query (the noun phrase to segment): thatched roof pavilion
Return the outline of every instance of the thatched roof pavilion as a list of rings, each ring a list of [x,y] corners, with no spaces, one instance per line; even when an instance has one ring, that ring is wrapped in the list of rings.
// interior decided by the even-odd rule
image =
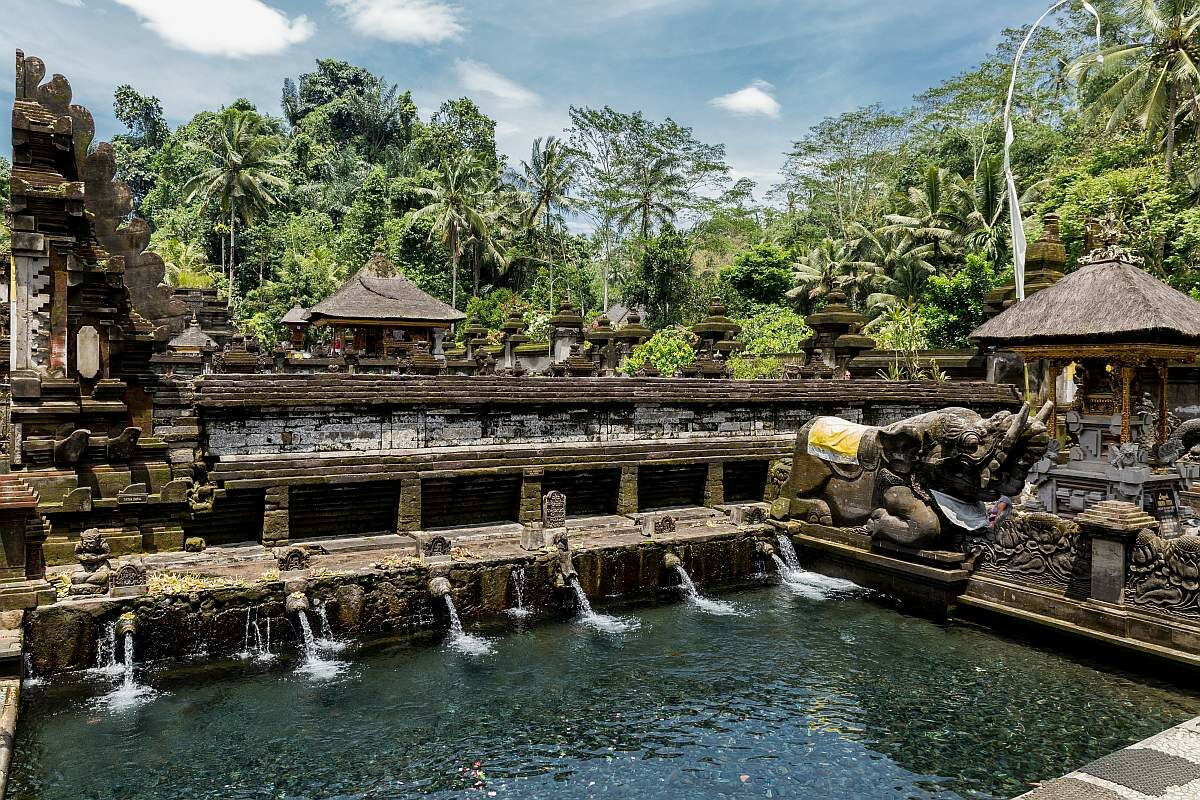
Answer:
[[[435,355],[440,349],[440,342],[451,325],[465,319],[466,315],[428,294],[397,271],[384,254],[377,252],[369,262],[332,295],[314,306],[308,313],[307,321],[316,326],[329,326],[335,329],[335,339],[341,342],[343,333],[352,334],[355,349],[377,355],[387,355],[391,350],[404,348],[404,343],[418,341],[433,342]]]
[[[1120,397],[1113,399],[1122,416],[1122,442],[1130,441],[1131,385],[1137,368],[1151,365],[1157,370],[1159,381],[1159,440],[1166,437],[1168,364],[1173,361],[1193,362],[1200,353],[1200,304],[1131,263],[1118,252],[1107,257],[1090,256],[1093,261],[990,319],[970,335],[982,345],[1009,348],[1024,357],[1026,363],[1038,360],[1050,361],[1053,375],[1072,362],[1099,362],[1119,377]],[[1051,382],[1051,401],[1056,400]]]
[[[1118,343],[1147,344],[1156,342],[1184,346],[1200,346],[1200,303],[1155,278],[1137,266],[1121,261],[1105,261],[1085,266],[1004,311],[975,330],[970,336],[983,344],[1026,345],[1046,345],[1058,342],[1077,344],[1093,341],[1106,346]]]

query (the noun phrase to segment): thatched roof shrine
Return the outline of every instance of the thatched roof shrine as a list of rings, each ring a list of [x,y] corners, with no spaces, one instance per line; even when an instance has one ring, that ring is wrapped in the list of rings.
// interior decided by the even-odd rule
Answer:
[[[1135,265],[1117,259],[1086,265],[1019,303],[1013,305],[975,330],[970,336],[984,345],[1018,346],[1098,344],[1109,346],[1117,344],[1158,344],[1200,347],[1200,303],[1162,282]]]
[[[332,295],[314,306],[309,312],[309,320],[315,324],[402,326],[445,327],[464,319],[466,315],[426,293],[405,277],[399,274],[382,253],[376,253],[369,262]]]

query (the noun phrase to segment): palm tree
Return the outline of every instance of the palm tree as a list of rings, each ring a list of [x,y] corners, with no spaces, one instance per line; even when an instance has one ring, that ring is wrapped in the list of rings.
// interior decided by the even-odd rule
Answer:
[[[362,138],[368,162],[379,163],[393,145],[403,145],[410,140],[413,121],[416,117],[416,109],[409,92],[400,94],[396,84],[385,90],[382,84],[374,84],[364,92],[351,94],[349,98],[349,109],[358,132]]]
[[[432,186],[414,188],[414,193],[428,201],[424,207],[408,212],[409,223],[421,218],[430,218],[432,222],[431,232],[440,236],[450,251],[452,278],[452,306],[457,307],[457,294],[459,261],[471,236],[486,240],[490,238],[487,214],[489,191],[493,188],[494,180],[473,151],[465,150],[455,158],[443,160]]]
[[[810,301],[823,297],[839,287],[849,261],[845,241],[836,241],[827,237],[809,252],[795,267],[793,275],[796,286],[786,294],[791,299],[805,298]]]
[[[670,155],[659,155],[634,165],[629,171],[628,183],[632,187],[617,208],[617,227],[624,228],[636,222],[642,241],[648,241],[653,224],[674,221],[678,206],[686,191],[686,180],[675,171],[675,161]]]
[[[1132,115],[1155,141],[1161,134],[1167,179],[1172,179],[1177,124],[1181,102],[1190,102],[1200,85],[1200,43],[1196,38],[1200,25],[1200,5],[1194,0],[1135,0],[1131,5],[1142,34],[1138,43],[1114,45],[1104,51],[1102,65],[1092,56],[1078,58],[1069,68],[1069,74],[1082,83],[1091,77],[1117,77],[1116,81],[1096,97],[1086,109],[1091,118],[1108,113],[1107,130],[1112,130]]]
[[[960,202],[965,212],[966,233],[963,242],[970,251],[981,253],[993,264],[1004,263],[1007,249],[1007,231],[1003,224],[1006,214],[1007,189],[1002,164],[1002,157],[998,155],[982,159],[974,179],[967,190],[960,195]]]
[[[944,248],[953,246],[961,240],[960,232],[966,227],[965,221],[959,213],[961,196],[967,191],[965,181],[957,174],[947,169],[931,166],[926,171],[922,183],[909,188],[905,200],[903,213],[889,214],[884,218],[888,225],[884,230],[890,233],[905,233],[917,241],[929,244],[931,261],[935,268],[940,266]]]
[[[147,250],[157,253],[163,260],[165,268],[165,279],[167,284],[173,287],[196,288],[210,288],[213,284],[212,265],[208,260],[203,247],[192,241],[185,241],[175,236],[168,236],[160,239],[156,236]]]
[[[235,294],[234,265],[236,258],[236,223],[239,218],[248,225],[267,208],[279,203],[279,194],[287,189],[287,181],[277,174],[288,166],[278,137],[260,133],[262,121],[256,113],[229,108],[220,114],[221,127],[212,146],[198,142],[190,142],[186,145],[209,162],[208,168],[189,179],[182,188],[188,203],[203,196],[203,209],[215,203],[229,219],[229,281],[228,304],[232,308]]]
[[[521,173],[516,176],[516,185],[530,195],[527,225],[532,226],[540,214],[543,218],[546,252],[544,256],[548,265],[550,289],[550,308],[554,312],[554,268],[553,257],[549,250],[552,234],[552,223],[556,207],[560,212],[572,210],[577,207],[577,202],[569,193],[580,165],[578,155],[553,135],[543,140],[539,138],[533,141],[530,160],[521,162]]]
[[[932,251],[932,244],[920,243],[905,229],[889,227],[873,231],[855,222],[852,228],[856,261],[847,264],[848,277],[844,282],[848,295],[859,302],[869,313],[876,314],[898,302],[914,300],[919,297],[929,276],[936,272],[928,259]]]

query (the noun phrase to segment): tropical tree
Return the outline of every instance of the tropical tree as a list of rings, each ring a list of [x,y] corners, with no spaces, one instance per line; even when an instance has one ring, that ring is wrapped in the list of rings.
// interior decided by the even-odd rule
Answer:
[[[214,284],[213,265],[209,262],[204,248],[196,242],[183,240],[174,236],[168,236],[160,239],[156,236],[147,250],[157,253],[163,260],[165,267],[165,279],[168,285],[175,287],[198,288],[208,288]]]
[[[945,168],[931,166],[926,169],[922,183],[908,188],[902,213],[889,214],[885,218],[888,232],[905,233],[917,241],[930,244],[930,261],[935,269],[941,266],[944,252],[958,243],[966,223],[962,210],[964,196],[969,194],[966,183],[959,175]]]
[[[472,150],[464,150],[456,158],[444,160],[429,186],[413,187],[415,196],[427,201],[425,205],[408,213],[409,223],[426,218],[431,221],[431,235],[438,235],[448,248],[451,261],[451,305],[457,308],[457,297],[459,262],[466,243],[472,236],[489,239],[488,196],[494,177]]]
[[[856,237],[853,247],[857,259],[847,265],[847,274],[841,283],[851,300],[865,307],[868,312],[873,314],[892,306],[897,302],[914,300],[919,297],[928,278],[936,272],[928,258],[932,250],[931,244],[918,242],[910,232],[902,228],[888,227],[875,231],[856,223],[852,230]]]
[[[993,265],[1004,261],[1008,246],[1008,231],[1004,224],[1007,210],[1007,188],[1002,166],[1002,157],[998,156],[985,157],[981,162],[975,178],[969,186],[969,190],[960,194],[961,201],[966,212],[964,218],[966,229],[963,243],[969,251],[983,254]]]
[[[1104,50],[1102,64],[1091,54],[1082,56],[1070,65],[1068,73],[1082,83],[1092,78],[1116,80],[1097,95],[1085,108],[1092,118],[1108,114],[1107,130],[1112,130],[1132,116],[1155,142],[1161,139],[1166,177],[1170,180],[1173,174],[1177,124],[1182,103],[1192,103],[1200,86],[1200,4],[1193,0],[1135,0],[1131,5],[1139,33],[1135,42],[1115,45]]]
[[[827,237],[811,250],[795,265],[793,276],[795,286],[786,295],[793,300],[802,298],[812,301],[822,298],[838,287],[850,260],[845,242]]]
[[[221,125],[214,141],[208,144],[197,141],[187,142],[188,148],[199,155],[208,163],[208,167],[188,180],[183,188],[188,203],[202,197],[204,209],[216,204],[229,220],[229,290],[228,303],[232,308],[235,293],[234,266],[236,259],[237,219],[248,225],[268,208],[279,203],[281,193],[287,189],[289,183],[279,174],[289,166],[281,151],[281,142],[278,137],[261,133],[261,119],[253,112],[227,108],[220,116]]]
[[[686,180],[675,169],[675,159],[669,155],[659,155],[631,166],[627,175],[628,187],[622,200],[617,209],[617,227],[622,228],[635,224],[643,242],[648,240],[655,224],[662,224],[674,221],[687,189]]]
[[[578,155],[553,135],[545,139],[537,138],[532,144],[530,161],[521,161],[521,171],[516,177],[516,185],[530,196],[526,224],[532,226],[540,215],[544,226],[546,251],[544,255],[549,272],[550,290],[550,301],[553,306],[554,259],[550,251],[552,227],[556,209],[560,212],[574,210],[579,204],[570,194],[580,163]]]

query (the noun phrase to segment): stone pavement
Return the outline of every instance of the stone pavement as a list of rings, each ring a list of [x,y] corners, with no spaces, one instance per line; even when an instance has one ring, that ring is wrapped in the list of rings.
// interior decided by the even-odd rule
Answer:
[[[1101,758],[1064,777],[1049,782],[1021,796],[1018,800],[1200,800],[1200,716],[1134,745]]]

